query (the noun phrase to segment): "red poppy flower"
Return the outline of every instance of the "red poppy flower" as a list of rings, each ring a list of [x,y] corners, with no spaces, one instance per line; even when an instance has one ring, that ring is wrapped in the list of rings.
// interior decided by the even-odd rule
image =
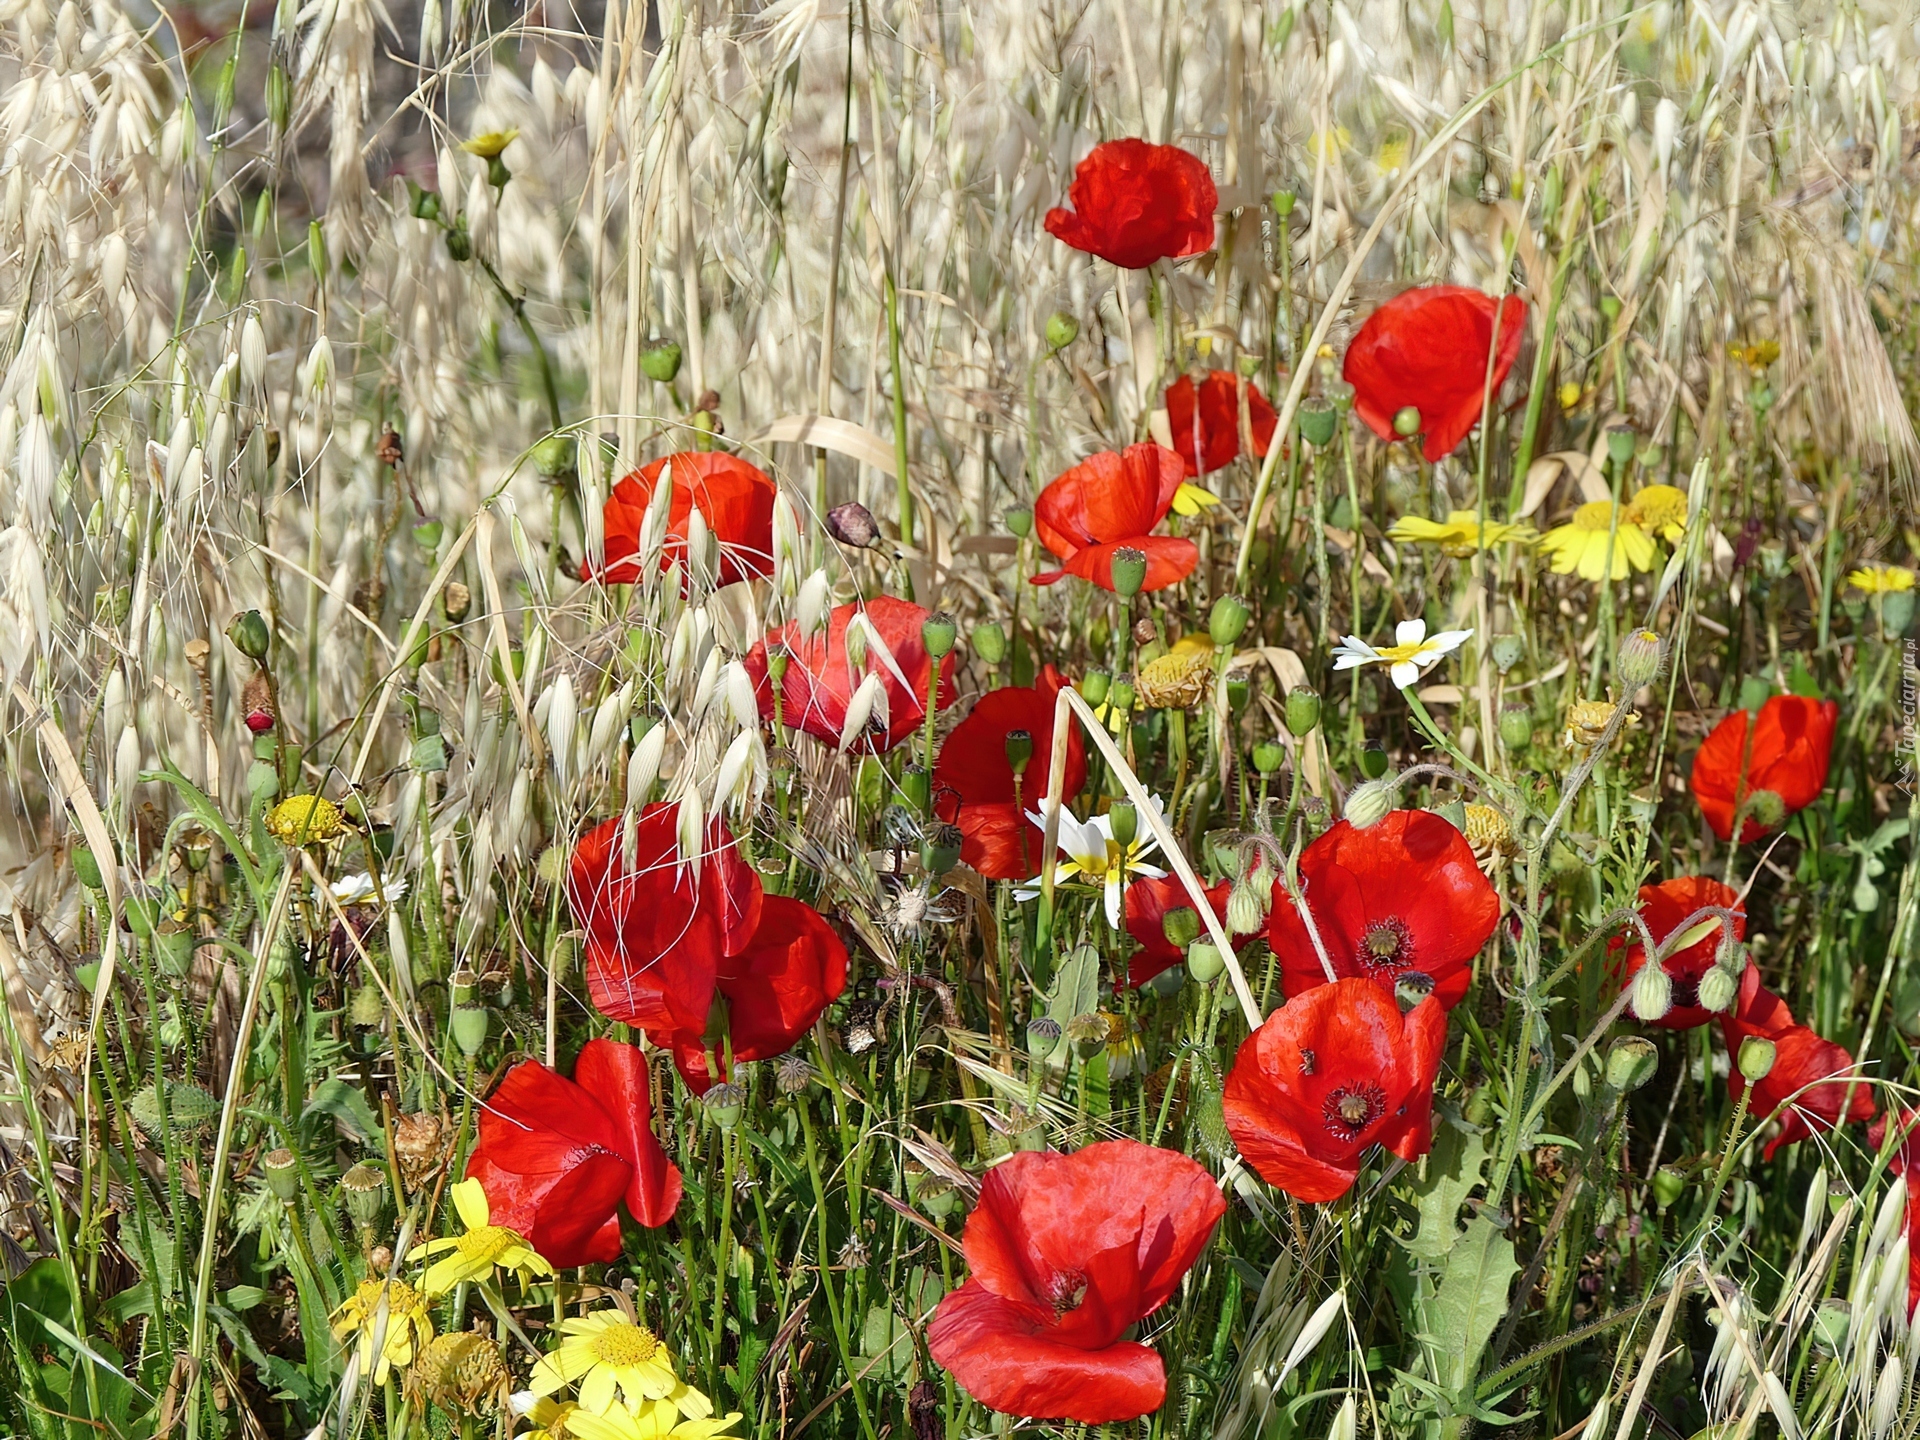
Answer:
[[[1749,712],[1732,711],[1709,734],[1695,757],[1691,778],[1692,791],[1716,835],[1723,840],[1731,839],[1735,809],[1746,808],[1740,840],[1754,840],[1815,800],[1825,788],[1838,709],[1837,703],[1790,695],[1771,696],[1762,706],[1749,743]]]
[[[1036,500],[1033,523],[1042,542],[1062,563],[1062,569],[1035,576],[1033,584],[1051,584],[1069,573],[1112,590],[1111,565],[1114,552],[1124,547],[1141,551],[1149,562],[1143,591],[1161,590],[1184,579],[1198,563],[1198,548],[1191,540],[1148,533],[1165,518],[1186,473],[1179,455],[1154,443],[1131,445],[1123,453],[1101,452],[1075,465],[1047,485]]]
[[[1240,453],[1240,418],[1237,377],[1229,371],[1209,371],[1197,390],[1191,378],[1184,375],[1167,389],[1165,399],[1171,436],[1189,477],[1223,468]],[[1277,423],[1277,415],[1262,393],[1249,382],[1246,387],[1254,454],[1265,456]]]
[[[1886,1143],[1886,1126],[1895,1125],[1899,1143],[1889,1158],[1889,1168],[1907,1180],[1908,1190],[1904,1219],[1909,1248],[1908,1261],[1908,1311],[1910,1320],[1920,1302],[1920,1140],[1920,1111],[1901,1109],[1878,1118],[1868,1131],[1869,1142],[1877,1150]]]
[[[546,1261],[559,1268],[617,1259],[622,1252],[617,1207],[624,1201],[635,1222],[651,1228],[666,1224],[679,1204],[683,1180],[651,1130],[651,1104],[646,1060],[639,1048],[595,1038],[580,1051],[571,1081],[532,1059],[515,1066],[480,1110],[478,1140],[465,1172],[486,1191],[491,1223],[519,1232]]]
[[[1377,1142],[1410,1161],[1430,1149],[1432,1093],[1446,1041],[1447,1012],[1436,996],[1429,996],[1404,1016],[1392,996],[1365,979],[1343,979],[1292,998],[1241,1044],[1223,1091],[1224,1120],[1242,1156],[1268,1181],[1301,1201],[1325,1202],[1345,1194],[1357,1177],[1364,1152]]]
[[[1657,945],[1663,944],[1703,907],[1721,907],[1735,912],[1734,939],[1744,939],[1744,913],[1738,893],[1720,882],[1704,877],[1680,877],[1638,889],[1640,911]],[[1667,956],[1662,965],[1672,982],[1672,1007],[1660,1019],[1642,1022],[1669,1029],[1691,1029],[1719,1018],[1719,1013],[1698,1006],[1698,983],[1716,963],[1721,937],[1721,924],[1717,917],[1709,917],[1696,925],[1691,943]],[[1627,946],[1622,974],[1623,983],[1631,980],[1646,963],[1646,947],[1637,941]],[[1741,975],[1758,974],[1749,960]],[[1609,946],[1617,950],[1627,942],[1615,939]]]
[[[740,951],[719,964],[715,987],[727,1002],[727,1030],[732,1056],[737,1062],[771,1058],[792,1049],[845,988],[849,957],[843,944],[826,920],[808,904],[785,896],[765,896],[759,928]],[[715,1082],[707,1063],[708,1044],[704,1024],[698,1028],[647,1031],[651,1041],[672,1048],[681,1076],[694,1092],[702,1094]],[[714,1059],[723,1059],[717,1046]]]
[[[1058,671],[1048,664],[1033,687],[1004,686],[982,695],[966,718],[944,739],[932,777],[936,814],[961,828],[963,861],[989,879],[1028,879],[1039,870],[1043,837],[1025,816],[1046,796],[1057,697],[1063,683]],[[1065,799],[1076,797],[1086,780],[1085,746],[1077,726],[1070,723],[1064,777]],[[1031,739],[1031,759],[1018,784],[1007,751],[1007,735],[1024,730]]]
[[[768,664],[768,645],[784,648],[789,660],[781,686],[781,722],[838,747],[841,742],[854,696],[871,679],[874,697],[863,733],[855,742],[859,748],[884,752],[912,736],[924,722],[932,665],[921,635],[930,612],[916,605],[885,595],[836,607],[830,614],[828,631],[800,639],[797,622],[789,622],[755,645],[742,662],[755,685],[762,717],[771,721],[775,714]],[[863,610],[861,626],[866,647],[863,668],[855,670],[848,653],[848,629]],[[947,706],[956,698],[952,682],[953,652],[940,660],[940,706]]]
[[[942,1299],[926,1332],[930,1353],[970,1395],[992,1409],[1019,1416],[1097,1423],[1137,1419],[1165,1402],[1165,1365],[1155,1350],[1124,1337],[1129,1329],[1172,1297],[1202,1251],[1226,1206],[1218,1186],[1201,1166],[1176,1152],[1121,1139],[1090,1145],[1072,1154],[1021,1152],[987,1172],[962,1240],[972,1278]]]
[[[610,1018],[649,1029],[704,1028],[721,960],[742,947],[761,923],[762,887],[754,870],[742,859],[724,823],[709,821],[705,854],[695,864],[682,861],[677,840],[677,806],[666,801],[647,805],[635,819],[633,864],[624,864],[623,818],[613,817],[590,830],[577,841],[569,866],[568,899],[577,923],[586,931],[586,970],[591,1001]]]
[[[1466,837],[1443,817],[1428,811],[1398,810],[1363,830],[1339,821],[1304,850],[1298,866],[1304,898],[1337,975],[1370,979],[1391,996],[1403,976],[1424,976],[1433,983],[1433,996],[1449,1009],[1463,997],[1469,983],[1471,962],[1491,935],[1499,918],[1499,897],[1480,870]],[[1269,921],[1269,943],[1281,962],[1284,993],[1295,997],[1327,982],[1319,954],[1283,884],[1275,883]]]
[[[1184,963],[1185,955],[1166,938],[1163,920],[1170,911],[1193,908],[1193,901],[1184,884],[1175,875],[1162,878],[1144,877],[1129,880],[1125,894],[1125,918],[1127,930],[1142,948],[1127,959],[1126,987],[1137,988],[1174,966]],[[1224,917],[1231,884],[1224,881],[1204,891],[1215,918]],[[1237,952],[1256,937],[1251,935],[1233,937]],[[1201,938],[1208,938],[1203,916]]]
[[[1770,1160],[1780,1147],[1841,1123],[1871,1119],[1876,1111],[1870,1086],[1856,1074],[1851,1052],[1796,1022],[1786,1003],[1771,991],[1756,987],[1751,995],[1744,996],[1733,1014],[1721,1017],[1724,1038],[1734,1063],[1729,1068],[1729,1090],[1736,1103],[1747,1086],[1737,1064],[1741,1042],[1752,1035],[1772,1041],[1776,1047],[1774,1063],[1767,1075],[1755,1085],[1749,1111],[1759,1119],[1778,1118],[1781,1128],[1764,1146],[1763,1156]]]
[[[636,583],[641,579],[637,554],[643,520],[663,471],[671,464],[673,489],[669,504],[669,526],[660,564],[663,572],[676,560],[684,563],[690,514],[697,507],[720,549],[718,583],[723,585],[772,572],[773,514],[777,490],[771,478],[750,463],[720,451],[682,452],[658,459],[617,482],[603,507],[604,566],[597,574],[610,583]],[[589,561],[582,561],[582,580],[596,577]]]
[[[1384,440],[1398,439],[1394,419],[1404,407],[1418,410],[1424,457],[1433,464],[1452,452],[1480,420],[1486,391],[1488,353],[1494,342],[1495,312],[1499,311],[1499,345],[1492,376],[1492,391],[1497,394],[1513,365],[1523,340],[1527,308],[1525,300],[1510,295],[1496,307],[1494,298],[1470,287],[1438,286],[1406,290],[1371,313],[1347,349],[1343,369],[1344,379],[1355,387],[1354,408],[1364,422]]]
[[[1205,164],[1182,149],[1130,138],[1098,144],[1078,165],[1068,194],[1072,209],[1051,208],[1044,219],[1044,229],[1067,245],[1107,260],[1123,269],[1142,269],[1163,258],[1177,258],[1207,252],[1214,244],[1217,189]]]

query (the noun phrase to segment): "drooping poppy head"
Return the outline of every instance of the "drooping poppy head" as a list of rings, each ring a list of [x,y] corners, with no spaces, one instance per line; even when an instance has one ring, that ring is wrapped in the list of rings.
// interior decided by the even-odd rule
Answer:
[[[771,722],[776,716],[774,687],[769,674],[769,647],[785,653],[787,664],[780,686],[779,722],[836,746],[868,752],[886,751],[913,735],[924,721],[933,663],[922,640],[922,628],[931,613],[917,605],[884,595],[834,608],[826,632],[801,637],[797,622],[789,622],[755,645],[741,662],[755,685],[761,716]],[[940,706],[954,702],[952,651],[940,660]],[[859,722],[848,734],[850,713]]]
[[[943,742],[932,777],[936,814],[962,829],[962,860],[988,879],[1028,879],[1039,870],[1043,840],[1025,815],[1047,794],[1056,700],[1063,683],[1058,671],[1048,664],[1032,687],[1007,686],[985,693]],[[1078,795],[1086,779],[1085,746],[1077,725],[1069,722],[1063,787],[1066,800]],[[1017,785],[1009,736],[1021,736],[1014,748],[1027,754]]]
[[[942,1299],[926,1333],[930,1353],[970,1395],[992,1409],[1017,1416],[1098,1423],[1133,1420],[1160,1407],[1166,1396],[1164,1364],[1156,1351],[1123,1336],[1172,1297],[1201,1253],[1226,1207],[1219,1187],[1203,1168],[1180,1153],[1121,1138],[1088,1146],[1074,1153],[1020,1152],[987,1173],[962,1241],[972,1278]]]
[[[1192,911],[1194,903],[1184,884],[1176,876],[1142,877],[1130,879],[1125,892],[1125,921],[1128,932],[1141,948],[1128,958],[1125,985],[1136,989],[1172,967],[1184,963],[1185,952],[1166,938],[1166,915],[1184,908]],[[1216,918],[1224,918],[1231,884],[1223,881],[1205,891],[1208,904]],[[1248,935],[1234,937],[1236,952],[1257,937]],[[1200,939],[1208,936],[1204,919],[1196,911],[1193,916],[1200,924]]]
[[[1111,571],[1114,552],[1124,547],[1138,550],[1148,558],[1143,591],[1165,589],[1190,575],[1198,561],[1198,549],[1192,540],[1149,534],[1166,516],[1185,477],[1185,468],[1178,454],[1154,443],[1131,445],[1123,453],[1101,452],[1068,469],[1043,489],[1034,506],[1035,532],[1064,568],[1033,577],[1036,584],[1052,584],[1067,573],[1113,590]]]
[[[726,1004],[728,1043],[735,1061],[775,1058],[793,1048],[845,988],[849,956],[839,937],[817,910],[799,900],[781,896],[765,896],[760,925],[741,950],[723,961],[716,985]],[[671,1048],[683,1079],[694,1092],[702,1095],[715,1081],[708,1065],[705,1028],[648,1032],[650,1040]]]
[[[1717,837],[1731,839],[1736,809],[1744,812],[1740,840],[1751,841],[1782,823],[1786,817],[1813,803],[1825,788],[1838,710],[1837,703],[1793,695],[1775,695],[1764,702],[1749,731],[1750,714],[1743,710],[1731,712],[1709,734],[1695,757],[1690,783],[1694,794]]]
[[[651,1101],[645,1057],[638,1048],[596,1038],[582,1048],[571,1081],[532,1059],[515,1066],[480,1109],[479,1138],[465,1173],[486,1191],[490,1223],[519,1233],[551,1265],[562,1268],[617,1259],[622,1252],[617,1207],[624,1201],[635,1221],[656,1228],[671,1218],[680,1199],[683,1181],[651,1129]]]
[[[567,895],[575,920],[586,931],[585,956],[589,994],[596,1007],[610,1018],[650,1029],[704,1028],[722,960],[745,943],[761,921],[762,887],[723,823],[712,819],[706,826],[705,854],[689,860],[681,855],[677,837],[678,806],[656,801],[634,816],[631,861],[627,857],[624,816],[611,818],[581,836],[569,863]]]
[[[1499,332],[1490,392],[1497,395],[1515,361],[1525,333],[1526,301],[1511,295],[1500,301],[1471,287],[1435,286],[1406,290],[1371,313],[1347,349],[1343,369],[1344,379],[1355,387],[1354,411],[1384,441],[1406,438],[1395,426],[1396,416],[1409,407],[1419,415],[1414,433],[1423,435],[1423,456],[1432,464],[1450,454],[1482,418],[1497,311]]]
[[[1244,1158],[1268,1181],[1301,1201],[1325,1202],[1345,1194],[1356,1180],[1366,1149],[1378,1142],[1408,1161],[1426,1153],[1431,1143],[1432,1092],[1446,1041],[1446,1009],[1431,995],[1404,1015],[1391,995],[1367,980],[1343,979],[1292,998],[1241,1044],[1223,1091],[1224,1122]]]
[[[717,584],[724,585],[772,573],[773,513],[778,490],[770,477],[750,463],[720,451],[688,451],[662,457],[623,478],[614,487],[603,508],[605,563],[597,575],[609,583],[636,584],[640,579],[638,550],[644,517],[663,473],[671,472],[668,532],[659,563],[663,571],[676,561],[685,562],[691,512],[697,507],[720,550]],[[582,561],[581,579],[596,578],[590,562]]]
[[[1107,260],[1124,269],[1143,269],[1164,258],[1178,258],[1202,253],[1213,248],[1218,195],[1206,164],[1182,149],[1130,138],[1098,144],[1078,165],[1068,194],[1072,209],[1052,208],[1044,218],[1044,228],[1065,244]]]
[[[1910,1321],[1920,1302],[1920,1194],[1920,1132],[1920,1111],[1901,1108],[1889,1112],[1875,1121],[1868,1131],[1869,1142],[1876,1151],[1887,1144],[1889,1126],[1893,1127],[1895,1147],[1888,1159],[1889,1169],[1907,1180],[1908,1190],[1904,1221],[1909,1247],[1908,1265],[1908,1314]]]
[[[1230,371],[1210,370],[1198,387],[1185,374],[1167,388],[1165,399],[1171,438],[1189,477],[1223,468],[1241,452],[1239,381]],[[1277,414],[1257,387],[1245,382],[1254,455],[1266,455],[1277,423]]]
[[[1692,1029],[1720,1017],[1698,1004],[1700,980],[1716,965],[1722,938],[1723,925],[1717,915],[1694,921],[1697,912],[1709,906],[1734,911],[1733,938],[1744,939],[1745,917],[1737,891],[1707,877],[1680,877],[1638,889],[1639,909],[1657,945],[1664,945],[1686,926],[1678,947],[1662,963],[1672,982],[1672,1006],[1663,1017],[1645,1023],[1668,1029]],[[1637,941],[1627,945],[1621,977],[1628,984],[1646,963],[1646,947]],[[1757,974],[1749,959],[1741,972]],[[1616,948],[1626,942],[1617,940],[1611,943]]]
[[[1419,990],[1431,982],[1432,995],[1449,1009],[1463,997],[1471,977],[1471,962],[1491,935],[1499,918],[1499,897],[1479,867],[1467,838],[1444,817],[1428,811],[1398,810],[1362,830],[1340,820],[1304,850],[1298,866],[1304,897],[1336,975],[1368,979],[1390,997],[1403,982]],[[1327,981],[1319,953],[1283,883],[1275,883],[1268,930],[1271,947],[1280,960],[1286,995],[1299,996]]]
[[[1775,1047],[1773,1066],[1754,1086],[1749,1108],[1757,1120],[1778,1119],[1780,1128],[1764,1147],[1763,1156],[1770,1161],[1781,1147],[1842,1123],[1872,1119],[1876,1109],[1870,1083],[1856,1071],[1851,1052],[1798,1023],[1782,998],[1763,987],[1752,987],[1731,1015],[1721,1017],[1723,1035],[1733,1062],[1729,1068],[1729,1091],[1736,1103],[1747,1087],[1737,1062],[1742,1042],[1751,1036],[1769,1040]]]

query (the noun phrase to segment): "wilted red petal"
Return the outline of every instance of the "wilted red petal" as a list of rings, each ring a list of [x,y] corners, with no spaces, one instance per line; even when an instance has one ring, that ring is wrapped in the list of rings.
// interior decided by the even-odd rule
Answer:
[[[1373,312],[1350,344],[1343,367],[1344,379],[1355,387],[1354,411],[1384,440],[1395,440],[1394,417],[1405,406],[1419,410],[1424,458],[1434,463],[1452,452],[1479,421],[1486,392],[1489,351],[1494,347],[1495,298],[1469,287],[1437,286],[1408,289]],[[1527,306],[1519,297],[1509,296],[1499,303],[1499,343],[1492,376],[1492,391],[1496,396],[1517,356],[1524,337]]]
[[[839,606],[832,611],[827,631],[801,640],[796,621],[782,626],[753,647],[742,662],[755,686],[763,719],[772,720],[776,711],[766,656],[769,644],[783,648],[790,658],[781,687],[780,722],[837,747],[840,742],[854,692],[867,675],[878,675],[887,697],[886,724],[871,721],[865,739],[855,742],[855,750],[886,751],[915,734],[924,720],[932,664],[921,635],[930,611],[884,594],[867,601]],[[907,688],[880,657],[869,635],[864,670],[854,673],[848,660],[846,636],[852,618],[862,608],[908,682]],[[947,706],[957,697],[951,681],[955,655],[951,652],[940,661],[940,706]]]
[[[1197,389],[1190,376],[1183,375],[1167,389],[1165,399],[1172,441],[1189,477],[1221,469],[1240,453],[1239,379],[1231,371],[1209,371]],[[1260,390],[1247,381],[1246,388],[1254,454],[1264,456],[1268,450],[1278,417]]]
[[[1130,138],[1098,144],[1079,164],[1068,194],[1072,209],[1053,208],[1043,220],[1047,231],[1068,245],[1127,269],[1145,269],[1157,260],[1201,253],[1213,247],[1217,190],[1205,164],[1182,149]]]
[[[684,563],[691,510],[698,508],[720,550],[719,584],[770,574],[772,566],[772,521],[777,489],[770,477],[748,462],[721,451],[690,451],[659,458],[617,482],[604,508],[605,564],[601,574],[608,582],[632,584],[639,580],[637,549],[642,520],[662,474],[671,464],[673,491],[669,505],[669,525],[660,563],[663,571],[676,561]],[[594,578],[590,565],[583,562],[582,579]]]
[[[625,1193],[627,1208],[638,1223],[651,1229],[667,1223],[677,1208],[683,1188],[680,1172],[669,1160],[651,1126],[651,1092],[646,1058],[638,1047],[596,1037],[584,1046],[574,1067],[574,1082],[603,1106],[621,1138],[621,1152],[632,1167]]]
[[[1435,981],[1434,996],[1450,1008],[1466,993],[1471,963],[1498,923],[1499,901],[1463,834],[1443,817],[1427,811],[1395,811],[1363,830],[1341,820],[1305,849],[1298,868],[1306,902],[1337,975],[1368,978],[1391,995],[1400,976],[1417,971]],[[1282,965],[1283,987],[1291,997],[1326,983],[1320,957],[1284,885],[1275,883],[1268,938]]]
[[[1639,887],[1640,910],[1657,945],[1666,943],[1699,910],[1705,907],[1729,908],[1737,915],[1733,930],[1735,939],[1744,938],[1745,922],[1737,891],[1708,877],[1688,876]],[[1673,1003],[1666,1015],[1649,1023],[1659,1028],[1687,1029],[1708,1023],[1719,1016],[1698,1005],[1699,982],[1717,961],[1722,929],[1716,922],[1708,934],[1664,960],[1663,967],[1673,982]],[[1626,945],[1621,971],[1622,983],[1628,983],[1646,964],[1646,948],[1636,941]],[[1618,949],[1624,942],[1617,940],[1611,945]]]
[[[1809,806],[1825,788],[1838,711],[1837,703],[1792,695],[1769,697],[1754,720],[1750,753],[1747,733],[1750,717],[1746,710],[1730,712],[1711,732],[1696,755],[1690,781],[1694,795],[1717,837],[1731,839],[1735,811],[1746,798],[1763,789],[1779,796],[1788,815]],[[1749,842],[1768,830],[1748,814],[1743,820],[1741,839]]]

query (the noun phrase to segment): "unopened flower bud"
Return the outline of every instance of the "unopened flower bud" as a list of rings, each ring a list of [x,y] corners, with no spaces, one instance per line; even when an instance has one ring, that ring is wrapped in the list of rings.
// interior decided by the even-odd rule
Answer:
[[[1224,973],[1225,963],[1220,951],[1211,942],[1202,940],[1192,943],[1188,948],[1186,958],[1186,968],[1189,975],[1200,985],[1210,985]]]
[[[1635,1016],[1644,1023],[1656,1022],[1667,1014],[1672,1004],[1672,983],[1663,966],[1648,961],[1635,976],[1632,986],[1630,1005]]]
[[[976,655],[989,666],[996,666],[1004,659],[1007,648],[1007,640],[1003,628],[996,622],[985,622],[975,627],[971,635],[971,644]]]
[[[1498,729],[1503,746],[1510,752],[1522,751],[1531,744],[1533,733],[1533,715],[1529,706],[1518,702],[1511,702],[1502,706],[1498,720]]]
[[[1187,906],[1180,906],[1166,911],[1162,918],[1162,933],[1167,942],[1177,949],[1184,951],[1198,939],[1201,932],[1200,918],[1195,910]]]
[[[1138,834],[1138,812],[1130,801],[1116,801],[1109,807],[1108,820],[1113,840],[1124,850],[1132,845]]]
[[[1321,696],[1310,686],[1302,684],[1293,687],[1287,694],[1284,715],[1288,731],[1297,738],[1307,736],[1319,723],[1321,712]]]
[[[1288,218],[1295,208],[1296,196],[1293,191],[1282,189],[1272,192],[1269,198],[1270,207],[1277,218],[1284,219]]]
[[[1302,438],[1309,444],[1317,448],[1326,448],[1332,440],[1336,426],[1336,416],[1332,404],[1324,398],[1310,397],[1303,402],[1299,410],[1299,427]]]
[[[1063,1037],[1060,1025],[1049,1017],[1039,1016],[1029,1021],[1026,1028],[1026,1043],[1029,1054],[1035,1059],[1044,1060],[1050,1057],[1059,1046]]]
[[[1643,628],[1631,631],[1621,642],[1616,657],[1615,672],[1626,690],[1635,690],[1654,681],[1660,675],[1664,658],[1664,642],[1657,632]]]
[[[1609,1047],[1605,1064],[1606,1083],[1615,1090],[1625,1092],[1637,1089],[1652,1079],[1658,1068],[1658,1054],[1652,1043],[1642,1036],[1622,1036],[1615,1039]]]
[[[1131,598],[1140,592],[1147,576],[1147,558],[1144,552],[1131,546],[1121,546],[1113,552],[1110,563],[1109,576],[1114,593],[1123,598]]]
[[[923,646],[930,657],[937,662],[952,651],[957,638],[957,623],[950,613],[942,611],[933,613],[922,625]]]
[[[739,1121],[743,1113],[746,1096],[743,1087],[730,1081],[714,1085],[703,1098],[703,1109],[708,1118],[722,1131],[731,1130]]]
[[[577,467],[577,445],[573,436],[566,434],[550,434],[534,445],[530,457],[539,476],[548,483],[556,483],[574,475]]]
[[[1389,781],[1369,780],[1355,787],[1349,792],[1343,811],[1343,818],[1356,829],[1365,829],[1384,819],[1394,809],[1394,787]]]
[[[1024,538],[1031,533],[1033,522],[1033,513],[1030,507],[1016,507],[1009,508],[1003,512],[1003,520],[1008,530],[1017,537]]]
[[[1107,701],[1110,692],[1111,678],[1106,671],[1094,670],[1088,672],[1082,679],[1079,686],[1082,696],[1088,704],[1097,707]]]
[[[1700,978],[1697,991],[1698,1003],[1701,1008],[1717,1013],[1723,1013],[1730,1009],[1737,995],[1739,983],[1735,976],[1715,965]]]
[[[1770,1074],[1776,1059],[1776,1046],[1773,1041],[1757,1035],[1746,1037],[1741,1043],[1737,1057],[1737,1063],[1740,1074],[1749,1084],[1757,1084]]]
[[[1257,888],[1248,880],[1244,879],[1234,882],[1229,891],[1225,920],[1228,930],[1235,935],[1250,935],[1261,929],[1265,921],[1265,908]]]
[[[1007,732],[1005,738],[1005,751],[1009,765],[1016,777],[1023,775],[1031,761],[1034,747],[1032,734],[1024,729],[1014,729]]]
[[[662,340],[655,342],[642,351],[640,359],[641,369],[648,379],[657,383],[669,384],[678,376],[682,360],[682,348],[675,342]]]
[[[1230,647],[1237,643],[1245,631],[1250,619],[1250,613],[1245,603],[1238,596],[1224,595],[1215,600],[1209,618],[1209,634],[1215,646]]]
[[[1784,821],[1787,812],[1784,800],[1777,792],[1765,788],[1754,791],[1747,799],[1744,807],[1746,816],[1752,823],[1769,830],[1777,827]]]
[[[1397,435],[1403,438],[1411,438],[1420,432],[1422,422],[1419,410],[1412,406],[1405,406],[1398,410],[1393,417],[1392,427]]]
[[[1057,311],[1050,315],[1045,323],[1045,338],[1050,352],[1057,352],[1072,344],[1079,334],[1079,323],[1075,317],[1065,311]]]
[[[880,538],[879,525],[870,511],[858,502],[848,502],[830,509],[826,517],[826,527],[830,535],[838,542],[860,549],[872,547]]]
[[[1251,757],[1255,772],[1263,777],[1270,776],[1278,771],[1284,760],[1284,748],[1276,741],[1263,741],[1253,747]]]
[[[235,617],[228,627],[227,634],[230,641],[244,654],[257,661],[264,660],[270,647],[271,635],[267,623],[257,610],[251,609]]]

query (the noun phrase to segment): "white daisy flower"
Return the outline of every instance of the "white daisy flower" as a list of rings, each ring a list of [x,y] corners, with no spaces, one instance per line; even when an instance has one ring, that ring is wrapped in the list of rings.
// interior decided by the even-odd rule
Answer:
[[[1400,622],[1396,627],[1396,644],[1378,650],[1354,635],[1347,635],[1335,649],[1335,671],[1346,670],[1373,663],[1388,664],[1390,677],[1397,688],[1406,689],[1445,655],[1458,648],[1473,634],[1472,630],[1444,631],[1427,638],[1425,621],[1417,618]]]
[[[1062,858],[1054,870],[1056,882],[1078,878],[1105,889],[1105,911],[1111,927],[1120,928],[1124,879],[1141,876],[1163,878],[1167,871],[1142,859],[1158,849],[1153,829],[1142,820],[1131,843],[1124,850],[1112,836],[1110,817],[1102,814],[1083,823],[1065,811],[1060,815],[1057,845]],[[1028,811],[1028,818],[1044,832],[1048,819],[1042,811]],[[1016,892],[1019,899],[1030,899],[1041,893],[1038,884],[1031,884]],[[1158,797],[1150,797],[1155,814],[1164,818],[1165,806]]]

